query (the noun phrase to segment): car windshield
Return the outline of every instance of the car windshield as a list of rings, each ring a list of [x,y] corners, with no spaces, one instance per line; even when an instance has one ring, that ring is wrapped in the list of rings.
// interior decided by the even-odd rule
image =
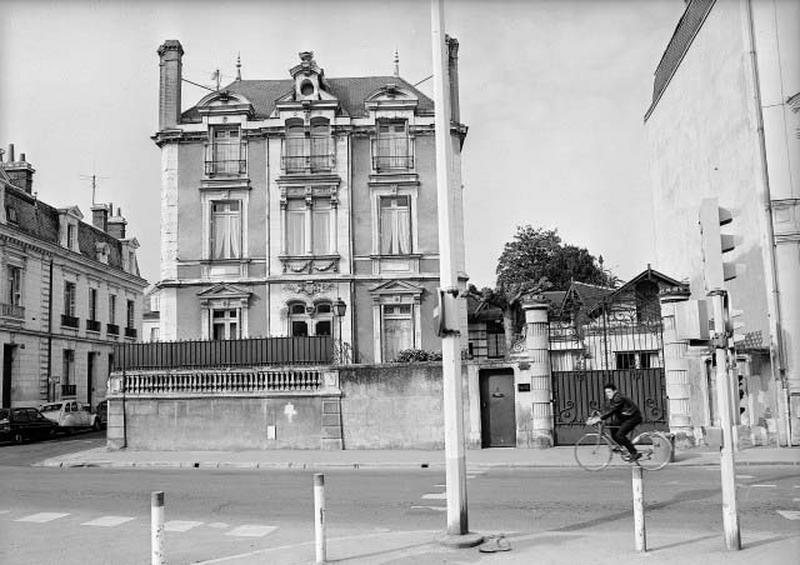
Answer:
[[[9,417],[9,410],[7,409],[0,409],[0,421],[8,421]]]
[[[57,411],[61,409],[62,405],[61,403],[57,403],[55,404],[43,405],[40,411],[43,412],[53,411]]]

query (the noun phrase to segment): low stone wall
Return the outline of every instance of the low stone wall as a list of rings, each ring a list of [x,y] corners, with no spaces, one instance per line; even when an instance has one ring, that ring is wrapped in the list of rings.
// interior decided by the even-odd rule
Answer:
[[[443,393],[442,368],[441,363],[417,363],[398,365],[361,365],[341,368],[339,379],[342,395],[342,420],[344,449],[444,449]],[[475,436],[468,431],[472,420],[469,416],[470,407],[469,398],[470,389],[465,368],[463,381],[465,424],[465,437]]]

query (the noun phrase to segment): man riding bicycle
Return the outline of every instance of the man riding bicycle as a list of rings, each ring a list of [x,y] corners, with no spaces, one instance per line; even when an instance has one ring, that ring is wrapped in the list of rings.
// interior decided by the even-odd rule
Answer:
[[[628,437],[635,427],[643,421],[639,407],[630,399],[621,395],[613,383],[604,384],[604,390],[607,401],[605,411],[598,416],[590,419],[587,423],[592,426],[600,421],[609,419],[613,440],[628,450],[632,461],[638,460],[641,456]]]

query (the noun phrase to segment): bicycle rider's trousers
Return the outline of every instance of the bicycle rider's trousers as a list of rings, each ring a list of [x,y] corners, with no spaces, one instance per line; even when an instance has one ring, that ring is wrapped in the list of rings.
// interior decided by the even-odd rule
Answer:
[[[634,428],[642,422],[641,416],[637,416],[623,421],[617,428],[613,429],[612,434],[613,439],[620,445],[624,447],[632,454],[636,454],[636,449],[630,440],[627,436]]]

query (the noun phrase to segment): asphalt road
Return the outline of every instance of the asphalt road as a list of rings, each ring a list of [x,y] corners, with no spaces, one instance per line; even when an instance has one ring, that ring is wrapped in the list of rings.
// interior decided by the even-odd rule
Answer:
[[[102,443],[100,435],[90,434],[43,443],[0,447],[0,564],[128,564],[149,563],[150,492],[163,489],[166,498],[167,552],[170,564],[199,562],[269,547],[306,543],[313,540],[313,506],[312,473],[303,471],[228,471],[197,469],[136,470],[28,468],[33,461]],[[470,528],[476,532],[592,532],[632,530],[630,472],[623,468],[593,474],[579,469],[495,470],[469,475],[468,484]],[[327,525],[330,538],[374,532],[445,529],[444,475],[439,470],[377,471],[361,470],[326,472]],[[646,475],[647,530],[692,530],[721,536],[722,526],[719,470],[703,468],[677,467]],[[796,535],[800,530],[800,521],[788,518],[800,509],[800,479],[794,466],[764,466],[743,468],[737,478],[741,530]]]

